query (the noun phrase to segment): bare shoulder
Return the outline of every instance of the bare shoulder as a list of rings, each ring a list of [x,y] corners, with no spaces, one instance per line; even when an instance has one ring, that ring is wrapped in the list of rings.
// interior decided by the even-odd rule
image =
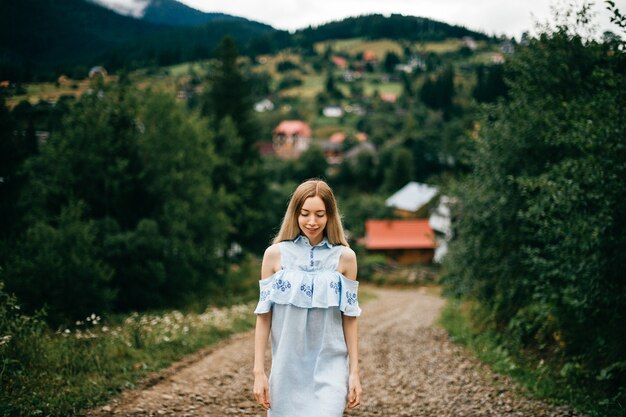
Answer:
[[[270,246],[265,250],[262,263],[261,274],[261,279],[267,278],[279,270],[280,270],[281,256],[279,245],[278,243]]]
[[[274,244],[273,244],[267,248],[266,249],[264,253],[264,259],[271,259],[280,256],[280,252],[279,245],[280,244],[276,243]]]
[[[341,254],[340,259],[346,262],[355,262],[355,264],[357,260],[356,253],[350,247],[344,246]]]
[[[339,261],[339,271],[348,278],[351,279],[356,280],[357,270],[357,258],[355,252],[350,248],[344,245]]]

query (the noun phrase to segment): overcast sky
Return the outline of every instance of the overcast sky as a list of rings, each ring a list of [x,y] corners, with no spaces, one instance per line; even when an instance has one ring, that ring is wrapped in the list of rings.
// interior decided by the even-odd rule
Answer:
[[[317,25],[350,16],[373,13],[389,14],[394,13],[432,18],[446,23],[463,25],[474,30],[480,30],[490,34],[504,34],[519,37],[524,30],[533,31],[535,21],[544,22],[551,18],[551,5],[563,5],[573,1],[571,0],[386,0],[197,0],[181,0],[186,4],[203,11],[217,11],[240,16],[266,23],[280,29],[295,30],[311,25]],[[596,0],[593,9],[597,14],[596,19],[600,32],[608,28],[618,33],[618,29],[610,23],[604,0]],[[626,0],[616,0],[616,6],[626,15]],[[574,0],[579,5],[581,0]]]
[[[523,31],[534,31],[534,21],[543,23],[552,19],[551,5],[557,5],[562,11],[567,3],[581,4],[583,0],[346,0],[178,0],[192,7],[207,12],[221,12],[247,18],[269,24],[278,29],[294,30],[313,25],[317,25],[351,16],[374,13],[390,14],[395,13],[432,18],[446,23],[463,25],[470,29],[498,35],[503,34],[518,38]],[[609,15],[604,0],[595,0],[592,10],[597,14],[595,20],[600,34],[608,29],[619,34],[618,28],[609,22]],[[109,3],[138,15],[149,0],[93,0],[97,2]],[[626,0],[615,0],[616,6],[626,15]]]

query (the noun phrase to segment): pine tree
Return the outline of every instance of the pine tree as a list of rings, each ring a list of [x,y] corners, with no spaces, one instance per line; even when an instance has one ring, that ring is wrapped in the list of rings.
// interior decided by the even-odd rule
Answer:
[[[267,189],[266,180],[261,173],[261,160],[256,146],[258,130],[253,118],[251,94],[248,81],[239,69],[237,48],[232,37],[225,37],[215,52],[216,66],[208,80],[207,91],[202,98],[202,113],[210,119],[218,133],[216,140],[216,151],[219,157],[218,165],[214,175],[216,186],[222,188],[229,196],[228,216],[232,222],[232,228],[228,240],[231,245],[238,245],[257,252],[261,251],[269,239],[269,227],[264,222],[263,205],[267,200],[264,196]]]

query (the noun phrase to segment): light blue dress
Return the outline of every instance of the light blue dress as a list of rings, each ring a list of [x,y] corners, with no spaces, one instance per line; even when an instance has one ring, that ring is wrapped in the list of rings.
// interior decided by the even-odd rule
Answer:
[[[341,417],[347,403],[348,381],[348,353],[342,325],[342,314],[349,316],[359,316],[361,312],[357,299],[358,281],[349,279],[337,271],[339,260],[344,247],[330,244],[325,237],[317,246],[311,246],[307,237],[300,235],[296,239],[279,243],[282,269],[271,276],[260,281],[260,299],[254,313],[260,314],[272,311],[271,335],[272,353],[272,363],[269,381],[271,407],[267,417]]]

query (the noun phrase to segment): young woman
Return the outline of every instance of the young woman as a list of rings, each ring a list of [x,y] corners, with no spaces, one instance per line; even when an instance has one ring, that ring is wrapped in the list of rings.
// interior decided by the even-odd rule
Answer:
[[[340,216],[332,190],[324,181],[310,180],[301,184],[293,193],[278,234],[264,254],[260,284],[260,300],[255,311],[257,318],[255,335],[254,382],[253,392],[258,403],[268,411],[268,417],[341,417],[346,406],[350,409],[360,405],[362,392],[359,375],[357,341],[357,317],[361,312],[357,298],[357,265],[355,253],[349,247],[345,238]],[[272,362],[268,385],[264,361],[267,342],[271,330]]]

